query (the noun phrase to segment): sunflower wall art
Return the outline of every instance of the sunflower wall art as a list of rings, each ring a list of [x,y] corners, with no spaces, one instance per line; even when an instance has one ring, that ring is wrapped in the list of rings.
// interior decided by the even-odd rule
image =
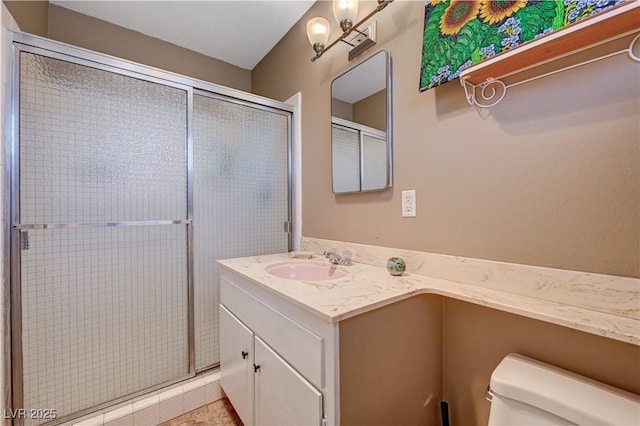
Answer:
[[[622,3],[623,0],[447,0],[425,0],[425,13],[420,81],[420,92],[456,79],[464,68],[504,51]]]

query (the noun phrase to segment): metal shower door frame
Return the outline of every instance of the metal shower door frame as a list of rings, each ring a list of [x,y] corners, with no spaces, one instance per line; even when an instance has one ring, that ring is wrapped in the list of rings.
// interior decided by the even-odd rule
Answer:
[[[23,408],[22,326],[21,293],[21,261],[20,238],[21,229],[29,228],[20,226],[19,131],[20,52],[27,52],[179,89],[185,91],[187,96],[186,129],[187,219],[182,221],[117,222],[59,225],[38,224],[30,229],[129,226],[187,224],[187,247],[188,349],[189,373],[182,378],[158,385],[74,414],[73,418],[113,405],[195,376],[194,258],[193,243],[194,236],[193,221],[194,170],[193,165],[193,98],[195,93],[281,114],[287,115],[288,133],[287,151],[288,179],[288,216],[284,232],[288,232],[288,249],[291,250],[293,242],[292,228],[293,184],[293,117],[294,107],[288,104],[237,90],[77,47],[24,33],[9,31],[8,89],[6,103],[4,157],[3,184],[3,225],[2,229],[3,265],[3,277],[2,300],[4,315],[2,319],[4,363],[1,367],[7,380],[3,397],[4,408]],[[15,419],[13,424],[20,424],[23,420]],[[2,423],[12,421],[3,418]]]

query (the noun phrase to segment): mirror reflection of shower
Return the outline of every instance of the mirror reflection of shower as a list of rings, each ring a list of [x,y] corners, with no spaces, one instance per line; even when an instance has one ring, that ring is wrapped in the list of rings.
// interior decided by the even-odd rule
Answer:
[[[391,61],[389,52],[383,50],[336,78],[332,83],[332,97],[331,101],[332,115],[331,121],[332,129],[332,187],[334,193],[339,194],[385,190],[392,186],[392,152],[391,91]]]

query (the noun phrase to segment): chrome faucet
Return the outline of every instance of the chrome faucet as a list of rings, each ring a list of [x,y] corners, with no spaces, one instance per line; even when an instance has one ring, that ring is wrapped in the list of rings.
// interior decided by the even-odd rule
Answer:
[[[337,248],[323,251],[324,256],[328,259],[330,263],[334,264],[338,264],[347,266],[351,264],[351,260],[352,254],[349,250],[343,250],[342,255],[338,254]]]

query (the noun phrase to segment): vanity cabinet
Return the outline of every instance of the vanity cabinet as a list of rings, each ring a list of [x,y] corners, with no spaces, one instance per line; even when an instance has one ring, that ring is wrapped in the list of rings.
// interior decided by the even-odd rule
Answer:
[[[439,405],[442,383],[442,299],[436,295],[422,295],[399,301],[337,321],[320,316],[294,300],[298,291],[314,291],[316,285],[331,289],[331,281],[312,284],[290,280],[284,292],[275,292],[260,282],[228,268],[221,268],[220,345],[221,371],[221,385],[245,425],[340,425],[439,424]]]
[[[281,313],[281,307],[272,307],[248,293],[241,277],[223,274],[221,282],[220,329],[220,357],[221,385],[242,421],[246,425],[323,425],[324,414],[322,385],[325,381],[323,375],[323,338]]]
[[[259,337],[255,337],[255,364],[258,369],[255,382],[255,425],[308,425],[321,424],[323,415],[322,408],[322,394],[264,342]]]
[[[221,382],[226,394],[231,401],[243,424],[250,425],[254,423],[253,401],[254,387],[254,373],[253,369],[254,357],[253,343],[254,337],[252,331],[248,328],[221,304],[219,312]]]

